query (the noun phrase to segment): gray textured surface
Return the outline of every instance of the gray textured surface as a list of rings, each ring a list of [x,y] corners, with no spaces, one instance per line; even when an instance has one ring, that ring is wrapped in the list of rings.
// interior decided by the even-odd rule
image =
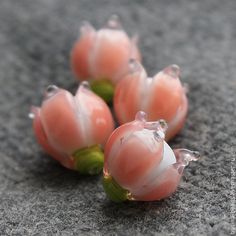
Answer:
[[[48,0],[0,0],[0,163],[0,235],[95,235],[140,235],[145,234],[168,235],[227,235],[230,231],[230,173],[231,159],[235,155],[236,139],[236,127],[235,123],[236,113],[236,1],[161,1],[136,1],[128,6],[126,1]],[[115,12],[121,16],[126,29],[131,33],[139,32],[144,62],[150,74],[169,64],[176,63],[183,67],[183,81],[189,83],[191,91],[189,94],[190,108],[188,119],[184,130],[171,144],[176,147],[185,147],[198,150],[203,154],[203,159],[197,163],[193,163],[186,169],[185,176],[178,191],[170,198],[160,202],[148,203],[130,203],[117,205],[109,202],[105,197],[100,182],[100,177],[82,177],[61,167],[46,156],[35,142],[31,128],[31,121],[26,118],[31,104],[39,104],[45,86],[53,83],[73,91],[77,88],[70,70],[68,60],[70,48],[77,35],[79,23],[84,19],[89,20],[97,26],[102,24],[109,15]]]

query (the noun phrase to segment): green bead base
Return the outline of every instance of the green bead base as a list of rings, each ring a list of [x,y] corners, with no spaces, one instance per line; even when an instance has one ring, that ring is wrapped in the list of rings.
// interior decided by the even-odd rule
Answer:
[[[115,202],[123,202],[127,200],[130,200],[129,197],[130,194],[128,190],[122,188],[112,177],[108,175],[103,177],[103,184],[104,190],[109,198],[111,200]]]
[[[106,103],[111,104],[113,99],[114,93],[114,86],[111,81],[104,79],[100,80],[94,80],[90,82],[90,86],[93,92],[95,93],[103,99]]]
[[[89,175],[94,175],[98,174],[102,171],[104,162],[104,155],[102,150],[99,145],[95,145],[87,148],[83,148],[76,151],[73,155],[73,157],[75,161],[75,170],[76,170],[82,174]]]

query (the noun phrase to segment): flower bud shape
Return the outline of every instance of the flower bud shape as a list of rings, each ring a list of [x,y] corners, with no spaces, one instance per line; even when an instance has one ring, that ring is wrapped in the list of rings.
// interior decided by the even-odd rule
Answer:
[[[117,202],[129,200],[148,201],[160,200],[169,196],[175,191],[180,181],[184,169],[190,161],[195,161],[199,158],[199,153],[190,151],[186,149],[180,149],[172,150],[168,144],[164,141],[167,125],[164,120],[153,122],[146,122],[146,114],[143,112],[138,112],[134,121],[125,124],[116,129],[112,134],[108,140],[105,147],[105,156],[103,185],[106,193],[109,198],[114,201]]]
[[[113,15],[107,23],[107,26],[96,31],[88,22],[84,23],[80,30],[80,38],[75,43],[71,53],[71,65],[75,75],[80,80],[90,80],[91,89],[100,96],[107,102],[111,102],[113,95],[115,86],[128,70],[128,63],[131,58],[138,60],[140,60],[140,55],[137,46],[137,37],[130,38],[122,28],[117,17]]]
[[[167,67],[152,78],[148,77],[146,72],[140,63],[136,61],[130,60],[130,72],[119,83],[116,88],[114,98],[114,110],[119,123],[122,124],[132,121],[139,110],[142,110],[148,114],[149,121],[164,119],[168,124],[168,129],[166,133],[166,140],[173,138],[182,128],[184,124],[188,108],[188,101],[186,95],[186,88],[181,83],[179,79],[180,70],[177,65],[172,65]]]
[[[113,118],[107,105],[104,101],[90,90],[87,82],[83,82],[80,86],[75,96],[65,90],[52,85],[48,87],[43,101],[41,107],[33,107],[30,116],[33,120],[33,127],[36,138],[38,142],[48,154],[58,161],[64,166],[70,169],[76,170],[83,174],[98,174],[103,168],[104,157],[103,152],[101,147],[104,145],[114,128]]]

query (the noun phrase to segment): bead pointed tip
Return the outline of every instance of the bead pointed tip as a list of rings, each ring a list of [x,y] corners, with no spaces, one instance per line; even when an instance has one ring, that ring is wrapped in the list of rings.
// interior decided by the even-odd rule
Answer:
[[[49,98],[55,95],[59,90],[59,88],[55,85],[49,85],[46,89],[44,95],[45,99]]]
[[[91,89],[90,85],[88,81],[82,81],[80,84],[79,88],[90,90]]]
[[[144,111],[140,111],[136,113],[135,120],[143,122],[146,122],[147,120],[147,115]]]
[[[180,67],[178,65],[174,64],[173,64],[169,66],[164,69],[163,72],[168,75],[174,78],[179,78],[180,76]]]
[[[129,67],[130,73],[132,73],[141,72],[143,68],[142,67],[140,63],[138,62],[139,61],[133,58],[132,57],[129,61]]]
[[[111,29],[121,29],[122,27],[121,23],[120,22],[120,17],[116,14],[112,14],[108,20],[107,23],[107,27]]]
[[[188,166],[191,161],[197,161],[199,160],[201,155],[200,154],[198,151],[193,151],[186,149],[175,149],[174,152],[176,156],[177,160],[177,163],[175,165],[176,168],[179,172],[181,174],[186,166]]]
[[[91,26],[90,22],[84,20],[81,25],[80,27],[80,31],[79,29],[81,35],[85,35],[86,34],[94,31],[94,29],[92,25]]]

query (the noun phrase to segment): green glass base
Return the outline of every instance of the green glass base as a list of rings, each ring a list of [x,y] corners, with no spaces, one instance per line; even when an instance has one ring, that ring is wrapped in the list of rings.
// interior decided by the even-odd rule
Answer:
[[[75,170],[76,170],[82,174],[86,174],[93,175],[99,174],[102,171],[104,162],[104,155],[102,150],[99,145],[95,145],[87,148],[83,148],[76,151],[73,155],[75,162]]]
[[[129,191],[125,189],[124,189],[110,176],[104,176],[103,179],[103,186],[105,191],[107,195],[112,201],[117,202],[122,202],[128,200],[129,200]]]
[[[102,98],[106,103],[111,104],[113,99],[114,93],[114,86],[110,80],[102,79],[100,80],[94,80],[90,82],[90,84],[92,91]]]

